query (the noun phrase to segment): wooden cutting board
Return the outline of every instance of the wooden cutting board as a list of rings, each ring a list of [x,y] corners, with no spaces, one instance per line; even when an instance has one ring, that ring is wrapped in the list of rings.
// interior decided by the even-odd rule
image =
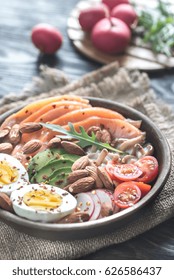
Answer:
[[[162,54],[156,54],[147,46],[142,46],[142,42],[141,42],[140,38],[136,38],[127,49],[124,54],[120,55],[109,55],[99,51],[95,48],[93,46],[90,39],[90,34],[85,32],[82,30],[78,20],[79,12],[84,9],[93,5],[101,0],[89,0],[87,1],[80,1],[75,7],[72,11],[68,20],[68,30],[67,28],[68,35],[76,49],[84,55],[89,58],[101,63],[106,64],[110,63],[114,61],[118,61],[119,65],[125,67],[129,69],[137,69],[145,71],[150,71],[170,68],[174,67],[174,57],[169,58]],[[135,0],[133,1],[145,6],[147,5],[153,7],[157,4],[157,0],[153,0],[149,1],[145,0]]]

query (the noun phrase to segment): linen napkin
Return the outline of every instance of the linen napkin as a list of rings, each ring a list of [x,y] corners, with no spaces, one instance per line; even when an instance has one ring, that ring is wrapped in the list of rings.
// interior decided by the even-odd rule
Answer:
[[[174,154],[174,140],[172,136],[174,132],[174,115],[169,106],[162,101],[157,99],[155,94],[150,87],[150,83],[147,74],[136,71],[129,71],[123,68],[118,68],[116,63],[112,63],[84,76],[80,80],[69,83],[65,74],[60,71],[43,66],[41,70],[41,77],[34,78],[33,83],[24,89],[23,93],[17,94],[10,94],[0,100],[0,114],[19,105],[23,105],[41,98],[63,94],[74,94],[82,96],[92,96],[114,100],[127,104],[139,110],[149,117],[163,132],[167,138],[171,147],[172,157]],[[169,178],[162,191],[152,203],[148,204],[148,207],[130,224],[123,225],[118,229],[111,233],[96,237],[82,240],[68,241],[52,241],[34,237],[24,233],[19,232],[2,221],[0,221],[0,259],[36,259],[40,260],[47,259],[75,259],[81,257],[112,244],[117,244],[126,241],[156,226],[174,215],[174,162]]]

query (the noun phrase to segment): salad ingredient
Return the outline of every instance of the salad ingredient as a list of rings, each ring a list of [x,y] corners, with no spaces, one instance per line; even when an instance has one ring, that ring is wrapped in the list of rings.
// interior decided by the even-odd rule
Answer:
[[[42,146],[42,142],[40,140],[34,139],[32,140],[31,140],[25,144],[22,148],[23,153],[26,154],[31,154],[39,150]]]
[[[102,0],[102,4],[103,3],[108,6],[111,11],[115,6],[125,3],[127,4],[130,2],[127,0]]]
[[[141,182],[134,182],[139,188],[141,191],[141,197],[144,197],[151,189],[152,188],[151,185]]]
[[[94,191],[99,198],[101,203],[101,209],[99,217],[100,218],[112,215],[114,213],[115,209],[114,202],[114,198],[112,192],[111,192],[107,190],[102,189],[98,189]]]
[[[19,186],[28,184],[28,176],[27,172],[21,163],[15,158],[9,155],[2,153],[0,153],[0,192],[2,192],[8,195],[9,196],[10,195],[12,191],[13,191],[20,187]]]
[[[125,182],[120,184],[115,188],[114,195],[114,201],[117,206],[122,209],[124,209],[132,206],[139,201],[141,197],[141,193],[140,189],[136,184],[136,183],[129,181],[131,182]]]
[[[81,10],[79,16],[79,22],[83,30],[88,32],[92,30],[93,26],[100,20],[104,18],[109,16],[109,11],[107,6],[101,3],[100,3],[95,6]]]
[[[109,176],[105,170],[105,168],[103,167],[98,167],[97,170],[98,175],[103,184],[105,188],[109,190],[113,190],[113,183]]]
[[[111,16],[119,19],[126,23],[129,27],[133,26],[133,24],[135,24],[138,18],[138,17],[132,5],[126,4],[121,4],[113,8],[113,10],[111,12]]]
[[[93,165],[89,166],[86,166],[85,170],[87,170],[89,174],[89,176],[91,176],[95,181],[95,188],[102,188],[104,187],[103,183],[98,174],[97,169],[97,165],[96,167],[94,163]]]
[[[31,37],[32,41],[36,48],[38,48],[42,53],[49,54],[53,54],[60,48],[62,44],[63,38],[59,30],[49,24],[41,23],[37,25],[32,29]]]
[[[69,214],[73,212],[77,204],[76,199],[69,193],[64,190],[45,184],[30,184],[32,185],[25,186],[25,188],[21,187],[20,189],[13,191],[11,195],[11,199],[15,213],[19,216],[33,221],[50,222],[57,221]]]
[[[85,131],[88,131],[89,128],[93,126],[96,126],[100,128],[103,128],[110,132],[112,139],[122,138],[127,139],[125,138],[130,139],[136,137],[142,134],[142,132],[138,129],[129,123],[125,120],[113,119],[102,118],[96,117],[90,117],[83,121],[79,122],[73,124],[74,129],[77,131],[79,131],[79,127],[83,127]],[[68,130],[69,128],[69,126],[64,126],[64,128]]]
[[[73,164],[71,169],[73,170],[71,171],[82,170],[80,169],[85,169],[86,166],[90,165],[91,162],[90,161],[88,157],[89,156],[84,156],[82,157],[81,157],[74,162],[74,164]]]
[[[114,181],[115,179],[114,172],[114,168],[116,164],[112,161],[108,161],[105,167],[106,171],[111,179],[112,180]]]
[[[69,141],[61,141],[61,145],[65,150],[67,152],[71,154],[73,154],[81,156],[85,155],[85,153],[83,149],[81,147],[74,143]]]
[[[92,136],[92,132],[93,133],[96,135],[96,139],[101,142],[105,143],[109,143],[109,145],[112,141],[112,138],[110,132],[108,130],[104,129],[101,128],[96,126],[94,126],[90,127],[87,131],[87,134],[91,136]]]
[[[56,131],[60,133],[65,134],[60,136],[62,139],[73,138],[78,139],[78,145],[83,148],[92,145],[94,145],[100,148],[105,148],[112,151],[119,152],[119,151],[112,147],[108,144],[106,143],[98,142],[95,135],[89,136],[86,132],[83,127],[79,126],[80,133],[77,132],[74,128],[73,124],[71,123],[67,124],[69,125],[69,130],[67,130],[60,126],[52,124],[46,124],[42,123],[43,126],[54,131]]]
[[[86,177],[90,174],[89,173],[87,169],[84,169],[80,170],[76,170],[72,172],[68,175],[67,180],[68,184],[71,184],[75,182],[79,179],[81,179]]]
[[[24,123],[20,124],[19,129],[20,133],[30,133],[40,130],[42,127],[42,125],[38,123],[30,122],[26,123]]]
[[[70,193],[74,194],[77,194],[82,192],[86,192],[92,190],[94,186],[95,182],[94,178],[93,178],[90,176],[86,177],[81,179],[79,179],[70,185],[66,186],[66,191],[67,189]]]
[[[84,212],[73,212],[73,213],[60,220],[59,223],[80,223],[84,222],[89,221],[90,216],[89,215],[88,213]]]
[[[84,212],[88,214],[89,216],[90,217],[91,217],[94,211],[95,207],[94,201],[93,200],[89,194],[87,193],[82,193],[84,192],[77,194],[75,197],[77,201],[77,204],[76,211],[80,212]]]
[[[29,103],[31,104],[27,105],[16,113],[15,113],[11,115],[7,118],[6,119],[1,126],[1,128],[10,127],[12,127],[13,124],[19,123],[25,120],[26,120],[26,118],[32,115],[41,108],[45,107],[44,106],[54,102],[63,101],[75,101],[79,102],[83,104],[89,104],[89,100],[76,96],[72,95],[62,95],[60,96],[52,97],[44,99],[38,100],[36,101],[38,102]],[[29,120],[26,121],[29,122]],[[32,121],[34,121],[33,119]]]
[[[28,206],[29,206],[34,209],[39,210],[49,210],[54,209],[60,206],[62,202],[62,200],[61,196],[52,192],[47,190],[43,190],[39,189],[40,190],[32,190],[24,194],[23,198],[23,202]]]
[[[98,197],[95,190],[92,191],[87,193],[92,199],[94,203],[94,210],[90,218],[90,221],[95,220],[97,220],[99,217],[101,210],[101,202],[99,198],[99,195]]]
[[[0,129],[0,139],[1,141],[5,139],[4,138],[9,134],[9,129],[7,128],[5,129]]]
[[[59,149],[47,149],[41,152],[40,152],[32,158],[29,162],[29,164],[27,169],[29,176],[29,177],[31,181],[31,177],[35,175],[40,169],[44,167],[52,161],[59,158],[61,156],[59,156],[61,152]]]
[[[21,135],[19,130],[19,126],[18,124],[14,124],[11,129],[8,136],[9,142],[14,145],[16,145],[20,142],[21,138]]]
[[[120,165],[115,165],[113,172],[113,174],[116,180],[125,181],[131,181],[136,179],[141,176],[143,172],[137,166],[133,164],[118,164]]]
[[[36,111],[30,116],[24,120],[25,124],[27,122],[38,122],[42,121],[43,116],[46,114],[51,112],[52,113],[54,112],[53,118],[51,120],[52,122],[55,118],[56,119],[55,113],[57,114],[59,109],[62,107],[63,107],[63,110],[60,112],[59,113],[58,117],[65,116],[63,115],[67,113],[67,110],[68,106],[73,106],[71,105],[80,106],[83,108],[86,108],[91,107],[89,104],[83,103],[77,101],[67,100],[57,100],[59,101],[49,103],[44,106],[43,106]],[[61,112],[61,116],[60,114]]]
[[[123,141],[123,142],[119,144],[119,149],[123,151],[126,150],[133,149],[131,148],[136,146],[135,145],[139,144],[143,144],[145,140],[145,135],[146,137],[145,133],[142,133],[142,134],[136,137],[129,139],[125,139],[125,141]]]
[[[12,202],[7,194],[5,193],[0,192],[0,208],[7,211],[12,212],[13,212]]]
[[[68,122],[72,122],[73,123],[84,120],[92,116],[101,117],[106,117],[109,119],[119,119],[123,120],[125,119],[122,115],[117,112],[113,111],[109,109],[98,107],[91,107],[89,108],[85,108],[80,110],[76,110],[61,116],[61,117],[58,118],[53,120],[51,123],[63,126],[68,124]]]
[[[56,105],[58,104],[53,104],[51,109],[45,112],[46,113],[41,113],[41,115],[38,115],[38,119],[36,116],[36,122],[41,122],[39,121],[45,122],[45,123],[50,121],[51,122],[55,119],[56,119],[68,113],[76,110],[80,110],[81,109],[90,107],[90,105],[88,104],[84,104],[79,102],[73,101],[70,102],[66,101],[66,104],[58,106]],[[47,108],[50,107],[49,105]],[[45,109],[43,110],[46,110],[46,106]]]
[[[13,150],[13,145],[10,143],[3,142],[5,143],[0,143],[0,153],[11,154],[11,153]]]
[[[141,158],[135,163],[137,167],[141,170],[142,170],[142,175],[136,180],[139,181],[146,183],[152,182],[157,177],[158,173],[158,168],[159,170],[158,163],[157,159],[153,156],[145,156]]]
[[[61,139],[57,137],[56,137],[52,139],[48,142],[47,147],[50,148],[60,148],[61,146]]]
[[[130,30],[126,24],[121,20],[113,17],[111,17],[108,19],[106,18],[99,21],[94,27],[92,31],[91,39],[94,46],[99,50],[103,52],[111,54],[115,54],[124,52],[127,47],[129,43],[131,38],[131,34]]]
[[[47,183],[54,186],[63,188],[67,183],[67,178],[68,176],[71,172],[71,168],[74,163],[79,157],[79,156],[67,153],[64,149],[48,149],[35,155],[29,163],[28,168],[28,172],[30,180],[30,182],[35,183],[43,183],[41,182]]]

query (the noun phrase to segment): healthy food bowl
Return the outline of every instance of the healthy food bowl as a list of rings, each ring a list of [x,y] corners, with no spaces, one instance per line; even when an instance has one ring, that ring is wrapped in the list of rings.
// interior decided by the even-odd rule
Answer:
[[[0,145],[0,163],[1,167],[0,188],[0,218],[17,229],[32,235],[50,239],[59,240],[81,239],[99,235],[110,232],[124,224],[129,224],[141,214],[162,189],[169,175],[171,164],[171,154],[166,138],[150,119],[141,113],[127,106],[115,102],[97,98],[82,98],[68,95],[42,100],[1,116]]]

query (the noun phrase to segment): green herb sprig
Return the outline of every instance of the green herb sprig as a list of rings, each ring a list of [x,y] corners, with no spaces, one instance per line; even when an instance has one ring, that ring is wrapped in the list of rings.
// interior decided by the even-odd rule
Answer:
[[[174,13],[171,8],[171,3],[169,3],[159,0],[156,9],[143,9],[143,10],[138,7],[138,5],[134,4],[134,6],[137,11],[138,16],[139,20],[138,25],[139,26],[143,28],[143,34],[142,38],[145,43],[150,43],[151,46],[153,51],[157,53],[162,53],[169,57],[172,56],[173,52],[174,44]]]
[[[84,128],[80,126],[79,128],[80,132],[78,133],[75,129],[72,123],[68,122],[69,130],[67,130],[62,127],[58,125],[41,123],[41,125],[47,128],[60,133],[64,135],[59,135],[61,139],[77,139],[78,141],[78,145],[83,148],[94,145],[98,147],[100,149],[104,149],[104,148],[117,153],[124,154],[125,154],[125,152],[118,150],[111,146],[107,143],[103,143],[97,140],[95,135],[93,132],[91,136],[90,137],[87,133],[84,129]]]

